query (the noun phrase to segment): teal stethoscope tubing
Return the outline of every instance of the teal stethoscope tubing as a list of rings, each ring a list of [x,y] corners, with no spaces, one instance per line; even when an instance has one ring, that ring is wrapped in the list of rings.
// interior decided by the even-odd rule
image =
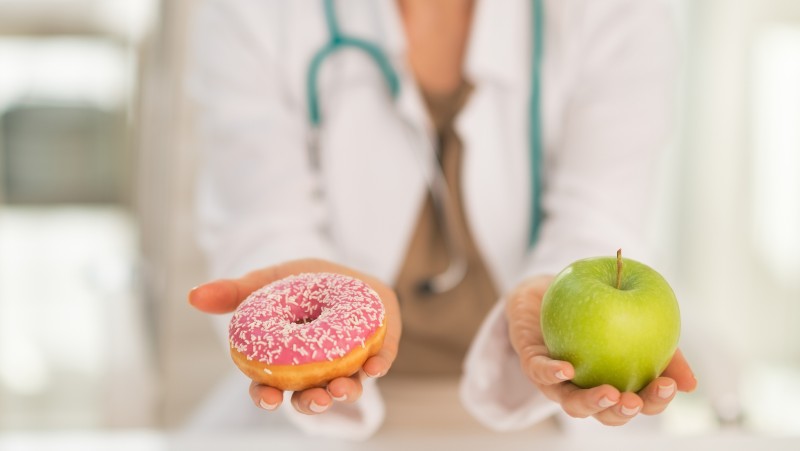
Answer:
[[[342,34],[336,17],[333,0],[324,0],[324,4],[326,24],[330,35],[327,44],[315,54],[311,62],[307,73],[306,86],[308,97],[308,109],[310,122],[316,129],[321,123],[321,116],[317,82],[319,70],[322,62],[338,50],[349,47],[360,49],[370,56],[380,69],[393,97],[398,98],[400,87],[400,82],[397,74],[391,66],[383,51],[376,45],[364,40]]]
[[[544,14],[542,0],[533,0],[532,7],[532,19],[533,33],[531,68],[531,82],[529,108],[529,136],[531,183],[531,226],[529,234],[529,247],[533,247],[537,240],[541,218],[541,183],[542,133],[541,126],[542,122],[541,113],[541,66],[543,50],[543,25]]]
[[[331,55],[340,50],[347,48],[359,49],[368,55],[379,68],[393,98],[397,99],[400,89],[400,82],[397,73],[392,67],[385,53],[376,45],[364,40],[343,34],[339,26],[334,6],[334,0],[323,0],[327,28],[329,32],[329,39],[325,46],[315,53],[309,66],[306,79],[307,103],[310,124],[316,133],[322,122],[317,80],[321,64]],[[531,80],[529,110],[529,138],[531,185],[531,219],[529,235],[529,248],[534,245],[538,237],[541,220],[541,162],[542,158],[541,101],[541,69],[543,49],[543,38],[544,14],[542,0],[532,0],[532,37]]]

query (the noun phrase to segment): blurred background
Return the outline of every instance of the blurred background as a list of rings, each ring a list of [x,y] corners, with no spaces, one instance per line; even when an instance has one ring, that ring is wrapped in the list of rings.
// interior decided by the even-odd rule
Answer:
[[[192,184],[195,161],[191,139],[191,112],[181,94],[186,25],[193,1],[125,0],[0,0],[0,446],[3,435],[58,430],[180,430],[231,365],[207,318],[187,307],[186,292],[204,279],[202,260],[192,238]],[[732,428],[752,434],[800,435],[800,327],[800,120],[800,2],[793,0],[676,0],[686,59],[675,144],[662,163],[663,177],[652,235],[659,252],[655,263],[679,293],[685,322],[683,346],[701,382],[699,391],[681,396],[665,414],[664,429],[678,435],[712,434]]]

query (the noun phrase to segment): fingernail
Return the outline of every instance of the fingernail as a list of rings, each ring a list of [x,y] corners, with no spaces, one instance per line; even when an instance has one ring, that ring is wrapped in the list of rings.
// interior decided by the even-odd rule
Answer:
[[[562,381],[564,381],[569,380],[569,379],[562,370],[559,370],[555,375],[556,378]]]
[[[328,407],[327,405],[323,406],[319,405],[314,401],[312,399],[309,406],[310,410],[316,413],[321,413],[325,411]]]
[[[331,387],[326,387],[326,390],[333,400],[341,402],[341,401],[345,401],[347,399],[347,395],[346,393],[338,397],[333,394],[329,389]]]
[[[264,409],[270,411],[274,410],[279,406],[276,404],[270,404],[266,402],[263,399],[259,401],[259,406]]]
[[[659,398],[666,399],[670,398],[674,392],[675,390],[675,386],[674,384],[670,384],[666,386],[663,386],[659,385],[657,390],[657,394]]]
[[[638,406],[637,406],[633,408],[629,408],[623,405],[622,407],[621,405],[621,413],[624,415],[629,416],[633,416],[639,412],[640,407]]]
[[[378,378],[383,376],[383,374],[384,373],[380,372],[376,374],[371,374],[367,372],[366,373],[366,369],[364,372],[368,377],[373,378]]]
[[[607,397],[603,397],[598,403],[601,408],[607,408],[615,405],[617,402],[612,400]]]

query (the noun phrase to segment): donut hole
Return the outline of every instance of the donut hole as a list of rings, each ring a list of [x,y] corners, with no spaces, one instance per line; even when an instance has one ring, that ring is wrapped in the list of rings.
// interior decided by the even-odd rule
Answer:
[[[323,306],[315,303],[306,304],[297,308],[292,308],[290,320],[293,324],[304,325],[314,322],[321,316],[324,310]]]

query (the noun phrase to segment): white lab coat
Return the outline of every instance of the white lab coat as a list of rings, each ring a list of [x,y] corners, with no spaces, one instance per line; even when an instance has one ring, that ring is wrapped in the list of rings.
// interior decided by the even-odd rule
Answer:
[[[338,0],[337,11],[342,31],[381,45],[401,79],[400,96],[394,103],[376,66],[358,50],[345,50],[323,63],[319,81],[324,126],[321,136],[321,172],[312,171],[307,150],[306,73],[311,56],[328,41],[320,0],[207,0],[199,6],[190,40],[189,91],[197,106],[197,142],[202,161],[198,193],[198,228],[214,277],[237,276],[254,269],[300,257],[321,257],[361,270],[391,284],[398,273],[427,192],[425,177],[431,172],[430,143],[433,132],[419,90],[404,59],[404,32],[394,0]],[[531,74],[531,2],[526,0],[477,1],[463,71],[476,88],[455,123],[464,145],[462,176],[464,209],[477,245],[499,290],[505,294],[526,276],[555,273],[577,258],[612,254],[620,246],[633,258],[647,259],[643,234],[656,157],[669,136],[675,54],[672,15],[665,0],[547,0],[541,106],[544,148],[542,204],[545,216],[536,247],[528,249],[530,191],[528,102]],[[461,393],[464,406],[478,419],[495,430],[525,427],[553,413],[555,407],[524,378],[507,337],[501,299],[479,333],[465,362]],[[379,427],[384,414],[377,385],[369,383],[356,411],[337,416],[336,410],[314,417],[290,414],[298,425],[309,432],[365,438]]]

